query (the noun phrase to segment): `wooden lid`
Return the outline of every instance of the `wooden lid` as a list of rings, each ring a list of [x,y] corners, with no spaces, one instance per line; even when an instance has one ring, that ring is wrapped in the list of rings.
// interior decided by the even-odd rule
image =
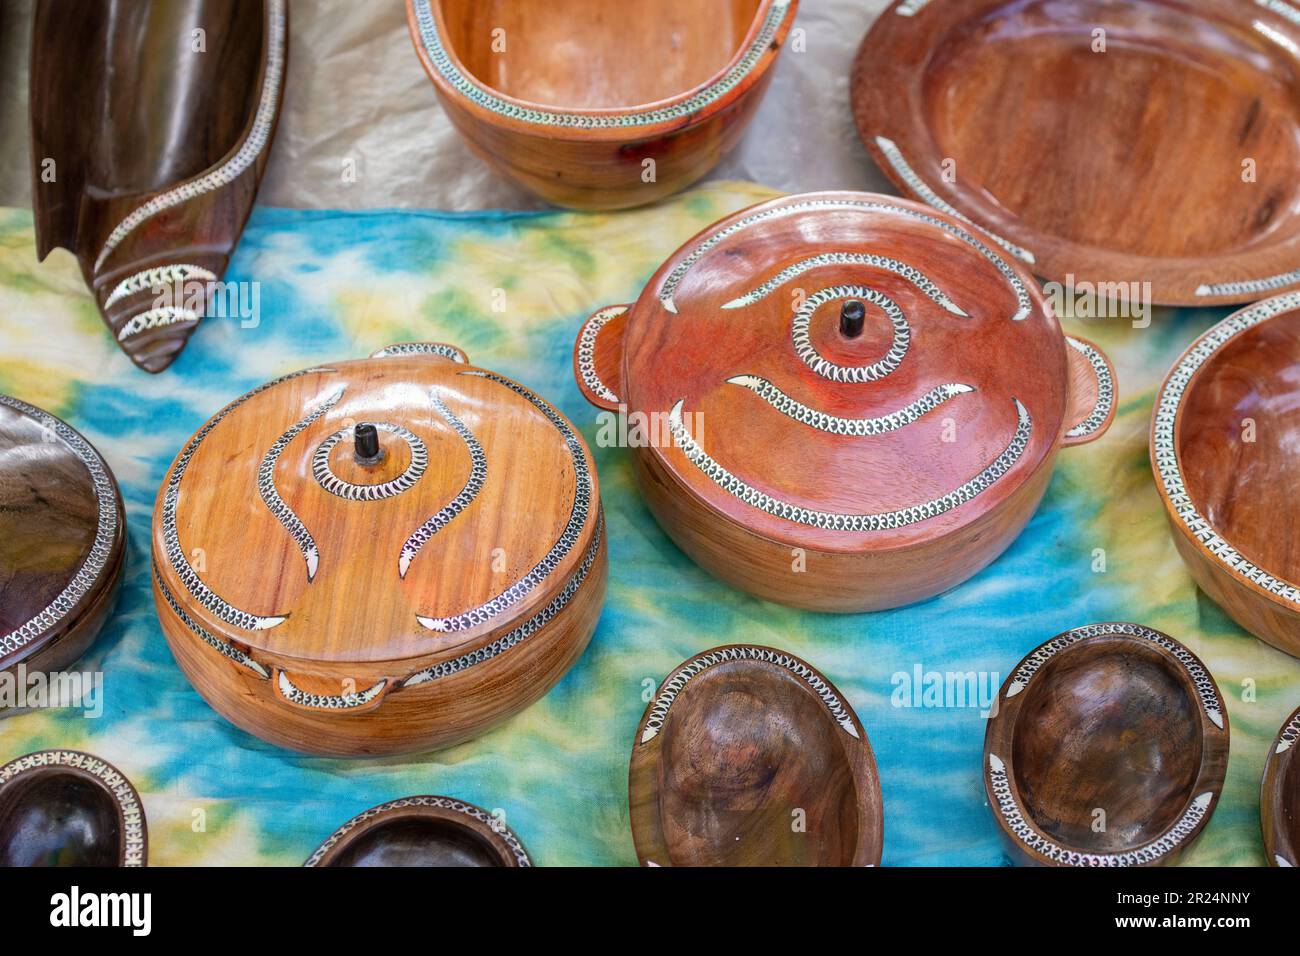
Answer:
[[[154,527],[154,559],[164,596],[200,631],[277,662],[370,662],[401,660],[466,648],[543,609],[578,567],[599,523],[598,487],[587,446],[565,418],[536,394],[507,378],[468,365],[462,352],[448,346],[419,343],[384,348],[369,358],[299,371],[254,390],[219,412],[185,445],[159,492]],[[370,455],[369,437],[377,439],[380,456]]]
[[[754,206],[717,223],[687,242],[657,273],[627,317],[621,385],[629,409],[648,415],[652,449],[683,490],[757,533],[793,546],[833,551],[882,550],[907,546],[968,525],[993,509],[1051,457],[1061,441],[1069,398],[1067,350],[1058,322],[1028,273],[977,229],[913,203],[873,194],[840,192],[799,195]]]
[[[17,399],[0,394],[0,668],[25,660],[69,633],[97,608],[119,579],[126,523],[119,492],[110,470],[98,453],[79,433],[51,414]]]

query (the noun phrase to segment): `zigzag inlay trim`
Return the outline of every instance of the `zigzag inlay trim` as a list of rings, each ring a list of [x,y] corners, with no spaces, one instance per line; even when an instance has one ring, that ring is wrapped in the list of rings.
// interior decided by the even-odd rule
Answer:
[[[932,389],[919,399],[894,412],[884,416],[856,419],[838,417],[811,408],[797,401],[770,382],[758,376],[742,375],[729,378],[728,382],[748,389],[754,392],[775,409],[790,418],[815,429],[833,434],[856,437],[870,437],[897,430],[914,422],[959,395],[976,391],[972,386],[961,384],[945,384]]]
[[[1115,383],[1109,366],[1101,352],[1088,344],[1077,339],[1067,336],[1066,341],[1068,345],[1086,358],[1094,371],[1098,385],[1098,396],[1093,409],[1084,420],[1067,431],[1066,436],[1072,438],[1085,437],[1093,433],[1104,424],[1111,412],[1115,399]]]
[[[671,706],[691,679],[707,669],[720,663],[736,661],[756,661],[784,668],[807,683],[819,697],[837,723],[854,738],[859,738],[851,713],[828,684],[810,667],[792,656],[767,648],[746,645],[726,648],[701,655],[678,669],[665,683],[652,706],[639,744],[646,744],[661,732]]]
[[[616,306],[603,309],[592,315],[583,326],[580,332],[577,349],[579,375],[589,391],[608,402],[617,404],[621,399],[600,379],[595,367],[595,346],[598,334],[612,319],[627,312],[627,306]]]
[[[404,427],[384,422],[373,422],[374,427],[402,439],[410,449],[410,461],[402,473],[390,480],[366,485],[349,482],[335,474],[330,465],[330,454],[338,443],[353,434],[353,428],[344,428],[327,437],[317,448],[312,459],[313,476],[319,485],[333,495],[350,501],[376,501],[392,497],[411,489],[425,473],[429,459],[427,447],[419,437]]]
[[[865,383],[878,381],[895,371],[904,359],[910,346],[911,331],[903,311],[892,299],[873,289],[857,285],[841,285],[823,289],[808,297],[796,311],[791,326],[791,336],[796,355],[815,373],[832,381],[843,383]],[[882,309],[892,326],[892,339],[890,348],[884,357],[875,363],[852,367],[839,365],[823,357],[812,344],[810,336],[811,317],[822,304],[839,299],[862,299]]]
[[[455,347],[439,343],[413,342],[415,343],[400,343],[387,346],[371,353],[370,358],[379,358],[419,354],[429,354],[441,356],[460,364],[465,364],[466,360],[462,353]]]
[[[182,307],[165,306],[146,310],[130,317],[122,326],[117,337],[120,342],[146,331],[175,325],[200,321],[201,316],[193,310]]]
[[[1256,0],[1256,5],[1267,9],[1297,25],[1300,25],[1300,9],[1283,0]]]
[[[288,701],[296,705],[309,708],[333,710],[347,710],[359,708],[373,701],[383,690],[387,684],[387,679],[382,679],[365,691],[336,695],[320,695],[307,692],[297,687],[282,669],[278,675],[277,685],[280,692]]]
[[[116,285],[104,303],[103,309],[107,310],[121,300],[138,293],[186,283],[192,280],[205,282],[216,281],[217,276],[206,268],[191,264],[176,263],[164,265],[143,270],[124,279]]]
[[[1247,296],[1276,292],[1300,282],[1300,270],[1261,279],[1214,284],[1203,284],[1196,289],[1197,297]]]
[[[163,580],[156,565],[153,569],[155,581],[164,599],[173,612],[184,625],[201,640],[223,656],[255,672],[263,679],[269,679],[270,675],[266,668],[237,647],[223,639],[217,637],[199,625],[180,605]]]
[[[1300,711],[1297,711],[1279,733],[1279,737],[1275,749],[1275,753],[1280,754],[1290,749],[1300,738]]]

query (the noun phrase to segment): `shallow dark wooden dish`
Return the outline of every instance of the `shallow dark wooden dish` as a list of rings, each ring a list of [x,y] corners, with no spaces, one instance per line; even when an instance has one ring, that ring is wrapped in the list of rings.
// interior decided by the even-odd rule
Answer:
[[[1289,654],[1300,657],[1300,555],[1294,545],[1300,533],[1300,503],[1293,492],[1300,469],[1300,455],[1293,437],[1300,424],[1300,382],[1294,373],[1300,360],[1300,293],[1288,293],[1236,312],[1199,337],[1175,363],[1157,395],[1150,436],[1150,460],[1177,548],[1199,586],[1245,629]]]
[[[1113,419],[1117,391],[1113,369],[1095,345],[1065,336],[1030,275],[968,225],[910,201],[863,192],[801,194],[762,203],[721,220],[685,243],[651,279],[634,305],[602,308],[581,327],[574,350],[575,377],[588,401],[606,411],[624,410],[640,489],[661,526],[690,557],[726,582],[771,600],[815,610],[849,612],[895,607],[929,598],[962,582],[995,559],[1020,532],[1043,497],[1058,450],[1100,438]]]
[[[679,191],[704,175],[737,143],[758,106],[798,6],[798,0],[717,0],[705,16],[696,0],[661,0],[614,4],[601,0],[558,0],[544,5],[503,0],[407,0],[408,24],[418,54],[450,119],[478,155],[523,187],[556,204],[587,209],[627,208],[655,201]],[[645,161],[654,161],[654,179],[646,177]]]
[[[512,830],[480,807],[444,796],[414,796],[393,801],[371,808],[348,821],[326,840],[303,865],[313,867],[531,867],[527,851]]]
[[[853,110],[860,134],[880,167],[902,190],[972,220],[998,238],[1041,276],[1066,284],[1150,281],[1154,302],[1173,305],[1239,304],[1300,285],[1300,7],[1291,0],[1070,0],[900,0],[880,16],[862,43],[850,80]],[[1106,31],[1106,52],[1092,52],[1096,29]],[[1254,160],[1255,182],[1243,181],[1246,159]]]
[[[631,825],[639,861],[649,866],[866,866],[880,863],[883,840],[883,812],[878,775],[868,737],[850,705],[829,681],[801,659],[768,647],[734,645],[711,649],[683,663],[666,678],[639,724],[631,758],[629,778]]]
[[[1261,784],[1260,811],[1262,831],[1267,861],[1270,866],[1283,867],[1295,867],[1300,864],[1300,760],[1295,759],[1300,752],[1300,709],[1296,709],[1283,725],[1268,754]]]
[[[991,811],[1018,858],[1034,864],[1065,866],[1145,866],[1171,863],[1195,840],[1211,817],[1222,790],[1229,748],[1228,719],[1218,689],[1205,666],[1181,644],[1161,632],[1131,623],[1106,623],[1082,627],[1057,636],[1026,656],[1002,686],[996,710],[985,731],[984,776]]]
[[[128,779],[112,765],[87,753],[63,750],[49,750],[29,754],[0,767],[0,866],[144,867],[147,855],[147,833],[145,816],[138,794]]]
[[[120,492],[109,467],[84,437],[53,415],[17,399],[0,395],[0,673],[15,673],[20,666],[28,673],[64,671],[85,653],[99,633],[115,602],[124,566],[126,523]]]
[[[288,0],[175,0],[154,4],[123,0],[38,0],[32,39],[30,109],[35,224],[39,259],[60,246],[74,253],[106,325],[133,362],[149,372],[160,372],[173,362],[207,310],[213,283],[221,279],[250,212],[278,120],[285,70]],[[193,30],[204,29],[206,52],[192,53]],[[54,161],[55,181],[47,181],[45,161]]]

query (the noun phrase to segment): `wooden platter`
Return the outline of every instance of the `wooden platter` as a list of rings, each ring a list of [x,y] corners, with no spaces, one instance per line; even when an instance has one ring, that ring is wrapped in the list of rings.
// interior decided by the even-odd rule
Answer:
[[[834,192],[790,196],[748,208],[709,227],[682,246],[656,273],[634,305],[601,308],[581,327],[574,351],[575,376],[584,395],[601,410],[622,412],[641,490],[660,524],[690,557],[730,584],[771,600],[826,612],[875,610],[923,600],[964,581],[997,557],[1019,533],[1041,500],[1058,450],[1099,438],[1113,419],[1117,390],[1111,365],[1092,343],[1066,337],[1028,272],[962,221],[906,200],[866,193]]]
[[[378,805],[352,818],[335,832],[305,862],[306,867],[531,867],[530,857],[516,835],[504,822],[478,806],[444,796],[413,796]]]
[[[1145,866],[1171,863],[1196,839],[1212,815],[1223,786],[1229,747],[1228,719],[1219,690],[1204,664],[1181,644],[1159,631],[1128,622],[1084,626],[1059,635],[1026,655],[1004,684],[984,739],[984,780],[992,813],[1019,860],[1057,866]]]
[[[222,409],[184,445],[158,492],[153,535],[155,598],[164,631],[181,669],[212,706],[237,725],[275,744],[300,751],[343,756],[412,752],[444,747],[481,733],[539,699],[578,659],[593,633],[603,601],[607,567],[601,500],[594,466],[584,440],[555,408],[522,384],[469,364],[460,349],[435,343],[408,343],[379,350],[371,358],[306,369],[263,385]]]
[[[60,246],[74,253],[104,321],[119,345],[140,368],[157,373],[172,364],[205,313],[234,314],[240,290],[218,286],[252,207],[278,120],[286,66],[287,0],[173,0],[159,5],[128,0],[38,0],[33,34],[30,105],[35,226],[40,260]]]
[[[49,750],[28,754],[0,767],[0,866],[144,867],[147,854],[147,831],[144,811],[137,792],[128,779],[110,764],[92,755],[70,750]]]
[[[115,601],[124,565],[126,523],[120,492],[108,465],[84,437],[53,415],[10,396],[0,395],[0,672],[14,676],[21,667],[28,673],[63,671],[83,655],[99,633]]]
[[[1300,707],[1287,718],[1269,752],[1261,785],[1260,810],[1262,831],[1267,862],[1271,867],[1294,867],[1300,865],[1300,760],[1295,759],[1300,752]]]
[[[414,45],[448,115],[476,154],[523,187],[558,205],[591,209],[624,208],[654,202],[686,187],[709,171],[737,142],[756,111],[796,12],[799,0],[717,0],[704,18],[695,0],[610,4],[601,0],[557,0],[544,6],[500,0],[407,0],[408,23]]]
[[[863,140],[881,169],[905,192],[977,223],[1037,274],[1068,286],[1097,289],[1098,284],[1150,282],[1150,302],[1173,305],[1244,303],[1300,286],[1300,4],[1290,0],[1074,0],[898,0],[876,20],[860,47],[850,83],[854,117]]]
[[[1193,342],[1173,366],[1157,395],[1150,435],[1151,463],[1177,548],[1199,586],[1245,629],[1289,654],[1300,657],[1300,555],[1293,546],[1300,532],[1300,506],[1293,492],[1300,456],[1293,437],[1300,424],[1300,381],[1295,372],[1300,359],[1300,293],[1290,293],[1261,302],[1231,315]]]
[[[639,861],[646,866],[863,866],[879,864],[884,834],[879,777],[866,733],[849,703],[824,676],[800,659],[770,647],[733,645],[711,649],[677,667],[665,680],[642,718],[633,747],[629,779],[631,823]]]

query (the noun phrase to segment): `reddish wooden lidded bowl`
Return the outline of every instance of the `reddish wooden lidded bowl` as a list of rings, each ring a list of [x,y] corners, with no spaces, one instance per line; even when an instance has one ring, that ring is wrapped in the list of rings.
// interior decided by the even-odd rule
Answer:
[[[476,153],[523,187],[558,205],[592,209],[624,208],[653,202],[679,191],[706,174],[738,141],[757,108],[798,7],[798,0],[720,0],[704,18],[695,0],[668,0],[612,5],[602,0],[558,0],[547,5],[477,0],[407,0],[408,26],[418,54],[450,119]]]
[[[1293,546],[1300,529],[1300,507],[1294,495],[1281,490],[1295,487],[1298,460],[1294,435],[1300,424],[1300,385],[1295,368],[1300,351],[1300,292],[1296,292],[1268,299],[1231,315],[1198,338],[1175,363],[1157,395],[1150,435],[1152,469],[1171,525],[1175,545],[1198,585],[1245,629],[1291,655],[1300,656],[1300,555]]]
[[[469,364],[458,348],[418,342],[382,349],[368,359],[306,369],[257,388],[220,411],[187,443],[163,480],[155,511],[153,546],[156,603],[165,634],[181,669],[210,704],[233,723],[275,744],[304,752],[344,756],[413,752],[448,746],[483,732],[539,699],[579,658],[594,631],[605,593],[606,553],[599,486],[586,444],[562,415],[527,387]]]
[[[1268,754],[1261,783],[1261,825],[1267,861],[1270,866],[1283,867],[1300,867],[1300,760],[1295,759],[1300,752],[1300,708],[1297,708],[1282,726]]]
[[[688,555],[728,583],[772,600],[817,610],[862,612],[922,601],[959,583],[992,561],[1019,533],[1042,498],[1057,450],[1099,438],[1115,414],[1115,378],[1105,357],[1091,343],[1066,337],[1031,277],[973,227],[912,202],[874,194],[839,192],[792,196],[753,206],[713,225],[686,243],[658,271],[634,305],[603,308],[584,323],[574,351],[575,375],[587,399],[604,410],[626,410],[635,466],[643,493],[661,525]]]
[[[1003,685],[985,733],[984,776],[989,805],[1005,837],[1021,860],[1041,865],[1097,867],[1162,865],[1173,861],[1197,838],[1211,817],[1222,790],[1229,750],[1229,720],[1216,684],[1202,662],[1183,645],[1157,630],[1130,623],[1103,623],[1074,629],[1049,640],[1024,658]]]

